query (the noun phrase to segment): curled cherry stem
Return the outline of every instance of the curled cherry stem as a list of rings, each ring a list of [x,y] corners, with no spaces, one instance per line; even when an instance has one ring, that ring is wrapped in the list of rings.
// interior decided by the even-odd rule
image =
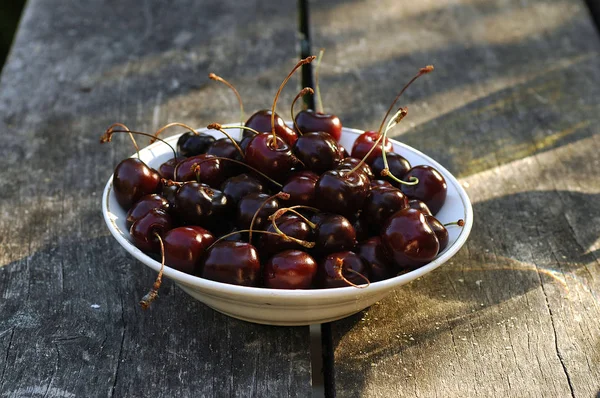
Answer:
[[[134,137],[129,128],[125,125],[121,123],[113,123],[112,125],[107,128],[106,132],[111,131],[116,127],[120,127],[125,130],[129,132],[129,136],[136,150],[137,155],[139,160],[140,156],[139,151],[140,151],[139,147]]]
[[[456,225],[456,226],[463,227],[465,225],[465,221],[463,219],[459,219],[459,220],[452,222],[448,222],[450,223],[443,224],[444,227]]]
[[[320,73],[319,75],[321,62],[325,51],[325,48],[321,48],[318,55],[315,72],[315,88],[317,100],[317,112],[323,113],[324,109],[321,95],[320,90],[319,81]]]
[[[285,200],[289,199],[290,195],[284,192],[279,192],[264,200],[263,202],[254,214],[250,224],[249,231],[249,238],[248,240],[250,244],[252,240],[252,238],[253,226],[257,217],[258,214],[263,208],[267,203],[269,201],[273,199],[281,199]]]
[[[153,135],[147,133],[135,131],[128,130],[108,130],[101,136],[100,143],[112,142],[112,135],[115,133],[125,133],[145,136],[149,137],[153,137]],[[173,152],[174,158],[178,157],[176,151],[169,143],[162,139],[156,137],[156,139],[167,145]],[[139,158],[139,151],[138,156]]]
[[[294,106],[298,99],[308,94],[314,94],[314,90],[313,89],[309,87],[305,87],[297,94],[292,103],[291,108],[291,119],[296,130],[299,134],[303,134],[299,128],[296,122],[294,115]]]
[[[239,103],[240,111],[240,124],[243,125],[244,123],[245,116],[244,115],[244,111],[242,99],[239,93],[235,87],[230,83],[221,77],[213,73],[209,73],[208,77],[213,80],[220,82],[226,85],[233,91],[237,98]]]
[[[213,129],[218,131],[225,135],[232,143],[235,147],[238,152],[241,156],[242,160],[244,157],[244,153],[238,144],[223,128],[220,124],[216,123],[213,123],[207,126],[208,129]]]
[[[203,159],[193,165],[200,165],[203,163],[216,160],[233,162],[234,163],[245,166],[258,174],[273,184],[282,189],[282,184],[275,181],[263,173],[243,162],[233,159],[222,157],[213,156],[213,157]],[[176,178],[178,169],[180,162],[175,167],[174,171],[174,175]]]
[[[367,284],[365,285],[358,285],[354,283],[348,279],[343,275],[344,268],[343,267],[343,260],[339,258],[335,262],[334,269],[340,278],[350,285],[356,288],[366,288],[370,286],[370,280],[365,276],[351,268],[344,269],[349,272],[353,273],[365,280]]]
[[[278,210],[270,216],[269,217],[268,219],[274,222],[286,213],[289,212],[293,213],[300,217],[304,222],[306,222],[311,229],[316,229],[317,225],[313,223],[309,220],[303,215],[294,209],[292,208],[283,208]]]
[[[389,169],[389,165],[387,159],[387,154],[385,150],[385,141],[387,137],[388,132],[400,122],[408,114],[408,109],[405,107],[399,109],[389,122],[384,133],[377,139],[382,139],[381,145],[381,149],[384,166],[383,170],[381,172],[381,176],[387,176],[399,183],[405,185],[416,185],[419,183],[419,179],[413,176],[407,181],[402,180],[394,175]],[[371,150],[371,151],[376,147],[375,144]]]
[[[428,65],[427,67],[421,68],[417,74],[405,85],[396,97],[388,109],[382,121],[378,130],[378,133],[381,134],[383,127],[388,116],[398,100],[409,86],[422,75],[429,73],[435,69],[432,65]]]
[[[200,135],[199,134],[196,130],[189,126],[183,123],[177,122],[173,122],[165,125],[158,129],[153,135],[150,143],[152,143],[157,139],[159,135],[167,129],[173,127],[177,126],[182,127],[187,129],[191,132],[196,135]]]
[[[317,57],[314,56],[310,56],[300,60],[284,80],[280,86],[276,94],[272,105],[271,114],[271,133],[273,137],[272,140],[272,144],[273,148],[277,149],[278,147],[275,130],[275,109],[277,101],[283,88],[287,83],[296,70],[302,66],[311,62]]]
[[[214,241],[206,250],[207,251],[208,251],[217,243],[227,238],[240,233],[249,233],[251,232],[250,228],[245,230],[239,230],[231,232],[227,234],[223,235]],[[256,233],[277,236],[281,237],[278,233],[268,231],[257,230],[252,232]]]
[[[139,303],[141,307],[145,310],[149,308],[150,304],[158,297],[158,291],[161,285],[165,264],[165,253],[163,240],[159,234],[155,231],[154,236],[157,238],[160,245],[161,253],[161,266],[160,270],[151,290],[145,295],[144,295]]]

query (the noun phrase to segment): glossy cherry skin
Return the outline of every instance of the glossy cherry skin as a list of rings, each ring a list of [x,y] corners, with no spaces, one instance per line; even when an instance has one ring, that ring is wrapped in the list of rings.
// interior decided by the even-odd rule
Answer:
[[[374,187],[370,191],[365,201],[362,215],[369,223],[370,230],[374,233],[379,233],[383,225],[389,217],[398,211],[409,207],[407,198],[398,188]]]
[[[290,213],[287,213],[276,220],[276,224],[280,231],[290,237],[309,242],[313,240],[313,232],[307,223],[299,217]],[[257,247],[262,258],[268,258],[277,253],[287,250],[306,250],[306,248],[297,242],[285,240],[283,237],[267,234],[261,234]],[[276,233],[271,221],[265,231]]]
[[[333,288],[353,286],[341,277],[343,277],[355,285],[363,285],[368,281],[356,273],[359,273],[369,280],[370,274],[367,263],[358,255],[351,251],[343,251],[327,255],[319,265],[318,274],[318,283],[321,288]],[[348,270],[351,268],[354,272]]]
[[[218,226],[223,226],[223,221],[231,211],[226,198],[221,191],[216,190],[204,184],[193,182],[185,182],[179,189],[175,197],[175,213],[178,219],[182,224],[189,225],[196,225],[205,227],[211,229]]]
[[[338,143],[339,153],[340,151],[340,157],[343,159],[349,157],[351,157],[350,156],[347,150],[342,145]]]
[[[399,211],[390,217],[383,227],[381,235],[382,241],[391,254],[397,266],[403,269],[414,269],[426,264],[433,260],[437,255],[439,251],[439,242],[434,231],[427,222],[424,214],[417,210],[411,208],[407,208]]]
[[[257,131],[263,133],[271,133],[271,117],[272,113],[271,110],[260,110],[255,113],[246,121],[245,126],[252,128]],[[298,137],[296,132],[285,124],[284,120],[276,113],[275,116],[275,134],[286,142],[289,146],[293,146]]]
[[[243,156],[238,150],[237,148],[229,138],[222,138],[215,141],[209,148],[207,152],[208,155],[241,161],[243,160]],[[240,165],[233,162],[223,161],[222,167],[230,170],[229,175],[233,175],[238,174],[237,171],[244,167]]]
[[[402,180],[409,170],[411,166],[407,159],[394,152],[387,152],[386,155],[389,171],[396,177]],[[394,186],[398,187],[402,185],[388,176],[382,176],[381,172],[384,168],[383,156],[379,154],[370,164],[371,168],[376,178],[389,181]]]
[[[215,240],[214,236],[210,232],[203,228],[198,226],[185,226],[172,229],[165,234],[163,238],[165,253],[165,261],[166,265],[179,271],[191,274],[196,274],[199,270],[200,261],[205,251]]]
[[[216,140],[214,137],[204,133],[196,134],[191,132],[186,132],[179,137],[177,144],[177,151],[181,156],[185,157],[189,157],[198,155],[206,153],[209,148]]]
[[[190,181],[194,181],[203,183],[212,187],[217,188],[230,176],[224,166],[224,162],[218,159],[214,159],[214,155],[203,154],[201,155],[191,157],[179,163],[176,169],[176,180],[181,182]],[[194,166],[196,163],[200,168],[199,173],[196,173]]]
[[[156,234],[164,238],[165,233],[172,228],[172,221],[170,215],[163,210],[155,208],[150,210],[147,214],[133,223],[130,228],[130,235],[134,245],[142,251],[149,252],[160,253],[160,244]]]
[[[300,136],[293,147],[293,152],[297,158],[301,161],[305,168],[319,174],[334,168],[341,159],[337,142],[332,136],[324,132],[317,131],[306,133]]]
[[[265,190],[263,185],[257,178],[245,173],[227,179],[221,186],[221,190],[231,204],[236,206],[243,197],[251,193],[261,193]]]
[[[168,202],[169,206],[172,210],[174,207],[176,194],[179,188],[179,185],[172,184],[174,185],[163,184],[162,187],[160,195],[165,198]]]
[[[396,276],[397,272],[397,268],[395,267],[390,254],[383,244],[379,235],[368,239],[358,245],[356,251],[359,256],[370,265],[371,277],[371,281],[375,282],[387,279]]]
[[[311,218],[312,222],[317,224],[317,229],[315,237],[316,246],[314,247],[316,254],[323,255],[339,251],[352,250],[356,243],[356,232],[349,220],[342,216],[337,214],[328,213],[322,213],[320,216]]]
[[[383,180],[379,180],[375,179],[376,180],[371,180],[370,185],[372,190],[375,187],[382,187],[393,188],[394,186],[390,183],[387,181]]]
[[[323,211],[342,214],[346,216],[351,217],[362,208],[370,187],[365,181],[360,172],[350,172],[350,170],[331,170],[322,174],[317,182],[315,190],[315,200],[319,208]]]
[[[261,274],[261,266],[256,248],[250,244],[244,242],[218,241],[206,254],[201,273],[201,277],[218,282],[244,286],[258,286]]]
[[[401,190],[411,199],[417,199],[423,201],[428,207],[434,217],[444,204],[447,194],[447,184],[443,176],[437,170],[430,166],[424,165],[412,167],[404,177],[407,182],[412,177],[419,178],[419,183],[412,186],[406,185],[402,185]]]
[[[263,281],[265,286],[269,288],[282,289],[306,289],[310,288],[317,273],[317,264],[313,258],[306,252],[298,250],[288,250],[276,254],[266,262],[263,272]]]
[[[438,220],[434,217],[430,215],[425,215],[425,218],[428,224],[432,229],[436,235],[438,239],[440,247],[439,248],[439,252],[442,252],[447,246],[449,242],[449,235],[447,230],[443,224]]]
[[[167,211],[169,210],[170,205],[167,199],[157,194],[150,194],[143,197],[131,207],[127,213],[126,218],[126,225],[129,229],[133,223],[148,213],[151,209],[158,208]]]
[[[419,200],[415,199],[410,199],[408,203],[410,208],[412,208],[418,210],[422,212],[426,215],[432,215],[431,211],[425,203]]]
[[[296,125],[302,135],[313,132],[326,132],[336,141],[340,140],[342,132],[342,125],[340,119],[334,115],[317,112],[313,110],[305,110],[298,112],[295,118]]]
[[[149,167],[143,162],[136,158],[127,158],[119,163],[115,169],[113,177],[113,189],[117,200],[119,204],[123,209],[127,210],[142,197],[146,195],[158,192],[161,186],[159,173],[155,170]]]
[[[350,170],[354,169],[356,166],[360,166],[356,171],[362,171],[369,180],[371,180],[375,177],[370,167],[367,163],[363,162],[359,159],[351,157],[345,157],[337,164],[335,168],[339,170],[347,169]]]
[[[369,227],[369,221],[362,216],[358,216],[354,220],[350,220],[355,231],[356,235],[356,240],[359,242],[363,241],[369,238],[371,234]],[[378,231],[375,233],[377,234],[380,232]]]
[[[354,158],[363,159],[371,149],[377,141],[379,137],[378,131],[366,131],[358,136],[353,145],[351,155]],[[377,146],[365,160],[369,164],[371,164],[375,158],[381,155],[381,140],[377,145]],[[385,152],[393,152],[393,144],[386,137],[385,142]]]
[[[241,229],[249,229],[254,215],[258,212],[255,219],[253,227],[254,230],[259,230],[267,228],[268,217],[279,209],[279,201],[275,198],[270,198],[271,195],[259,193],[250,193],[242,198],[239,202],[237,208],[237,214],[236,225]],[[259,212],[258,210],[262,205],[262,208]]]
[[[170,180],[174,180],[174,172],[176,165],[185,159],[184,157],[174,157],[176,158],[172,158],[161,164],[158,171],[161,176],[166,179]]]
[[[297,158],[293,155],[289,145],[277,135],[277,146],[275,147],[272,142],[273,136],[269,133],[262,133],[254,136],[249,142],[245,151],[245,162],[250,166],[265,174],[278,182],[284,182],[290,174],[292,169],[297,163]]]
[[[287,179],[281,190],[281,191],[289,194],[290,196],[286,202],[286,206],[302,205],[307,206],[315,206],[315,201],[314,203],[316,184],[319,178],[318,175],[311,171],[306,170],[295,173]]]

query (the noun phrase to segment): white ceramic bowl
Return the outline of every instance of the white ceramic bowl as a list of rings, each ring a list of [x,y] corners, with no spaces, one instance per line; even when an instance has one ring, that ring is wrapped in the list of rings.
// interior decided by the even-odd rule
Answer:
[[[436,217],[444,223],[464,219],[465,223],[463,228],[453,227],[448,229],[449,235],[449,245],[435,260],[411,272],[386,280],[372,283],[366,288],[349,287],[330,289],[304,290],[283,290],[237,286],[204,279],[181,272],[166,266],[163,274],[172,280],[185,292],[214,309],[232,317],[256,323],[287,326],[317,324],[337,320],[356,313],[380,300],[397,288],[435,269],[450,259],[464,244],[470,232],[473,221],[472,206],[466,193],[452,174],[434,160],[409,146],[393,140],[394,151],[405,157],[413,166],[422,164],[434,166],[447,180],[448,190],[446,202]],[[129,240],[130,236],[125,224],[126,213],[117,203],[112,187],[112,175],[104,190],[102,208],[105,221],[110,231],[117,241],[133,256],[157,272],[162,265],[138,249]],[[172,150],[160,141],[139,151],[142,161],[155,168],[173,156]],[[349,150],[356,138],[362,131],[344,128],[340,143]],[[164,140],[175,146],[179,136],[172,136]],[[221,139],[222,134],[211,130],[207,132]],[[239,130],[229,130],[235,138],[239,138]],[[159,300],[155,305],[162,305]]]

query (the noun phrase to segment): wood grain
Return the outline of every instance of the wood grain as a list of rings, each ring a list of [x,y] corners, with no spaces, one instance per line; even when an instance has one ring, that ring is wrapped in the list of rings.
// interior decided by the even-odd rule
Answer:
[[[340,397],[440,396],[445,397],[486,396],[518,397],[563,396],[590,397],[600,393],[600,302],[600,250],[599,110],[597,84],[600,79],[600,41],[583,2],[561,1],[468,1],[446,2],[357,1],[317,3],[313,9],[313,47],[326,47],[321,80],[326,110],[338,114],[346,126],[375,129],[398,88],[420,67],[434,63],[436,70],[410,88],[400,105],[407,105],[410,113],[395,132],[398,138],[439,160],[461,178],[474,204],[475,224],[468,243],[449,264],[401,289],[363,313],[333,324],[337,391]]]
[[[295,61],[295,5],[282,3],[218,1],[133,1],[72,3],[30,0],[0,82],[0,129],[3,140],[0,149],[0,227],[0,397],[185,396],[308,396],[311,390],[308,328],[280,328],[254,325],[223,316],[187,296],[167,280],[162,286],[159,299],[149,311],[143,313],[136,303],[152,284],[155,274],[121,250],[104,225],[99,208],[102,189],[117,162],[134,151],[129,143],[116,139],[112,145],[99,146],[99,136],[110,123],[121,121],[133,129],[152,132],[169,121],[181,121],[194,126],[239,120],[237,102],[230,91],[206,78],[209,72],[219,73],[238,87],[249,110],[269,107],[278,85]],[[296,94],[290,88],[281,100],[285,105]]]

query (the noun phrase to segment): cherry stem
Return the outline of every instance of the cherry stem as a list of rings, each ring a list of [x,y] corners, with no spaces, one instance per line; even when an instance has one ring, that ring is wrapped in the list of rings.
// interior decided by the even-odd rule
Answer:
[[[233,125],[220,125],[220,128],[225,129],[233,129],[238,128],[240,129],[249,131],[256,135],[260,134],[261,133],[251,127],[240,125],[241,126]]]
[[[157,232],[153,233],[158,240],[160,245],[161,253],[161,266],[160,270],[151,290],[145,295],[144,295],[139,303],[144,310],[148,309],[150,305],[158,296],[158,289],[160,288],[165,265],[165,253],[163,240],[159,234]]]
[[[448,222],[450,223],[443,224],[444,227],[456,225],[456,226],[463,227],[465,225],[465,221],[463,219],[459,219],[459,220],[452,222]]]
[[[115,133],[126,133],[140,135],[149,137],[153,137],[153,135],[147,133],[135,131],[128,130],[108,130],[101,136],[100,143],[112,142],[112,135]],[[178,157],[176,151],[168,142],[160,138],[155,137],[155,138],[168,146],[172,150],[174,154],[174,158]],[[138,153],[138,159],[139,157],[139,151]]]
[[[382,139],[381,145],[381,149],[384,166],[383,170],[381,172],[381,176],[387,176],[397,182],[401,184],[408,185],[416,185],[419,183],[419,179],[413,176],[412,175],[408,182],[402,180],[397,177],[390,171],[387,159],[387,154],[385,150],[385,141],[387,137],[388,132],[399,123],[408,114],[408,109],[405,107],[399,109],[394,115],[386,127],[384,134],[377,139]],[[375,148],[375,144],[372,149]]]
[[[175,186],[180,187],[185,183],[174,181],[169,179],[161,178],[161,186]]]
[[[275,130],[275,109],[277,101],[283,88],[287,83],[296,70],[302,66],[311,62],[317,57],[314,56],[310,56],[300,60],[284,80],[280,86],[276,94],[272,105],[271,114],[271,133],[273,137],[272,140],[272,146],[276,149],[278,148]]]
[[[192,170],[195,174],[196,178],[196,182],[200,183],[201,169],[201,167],[199,163],[194,163],[191,168]]]
[[[223,127],[219,124],[217,123],[213,123],[209,125],[206,128],[216,130],[220,132],[226,136],[232,143],[235,147],[238,152],[241,156],[242,160],[245,157],[244,153],[238,144],[228,133],[224,131]]]
[[[125,125],[121,123],[113,123],[112,125],[107,128],[106,132],[111,131],[112,131],[114,127],[120,127],[129,132],[129,136],[136,150],[137,155],[139,160],[140,156],[139,151],[139,147],[134,137],[129,128]]]
[[[302,220],[306,222],[311,229],[316,229],[317,225],[313,223],[300,213],[292,208],[283,208],[278,210],[270,216],[269,217],[268,219],[273,221],[273,222],[278,219],[284,214],[288,212],[294,213],[295,214],[301,218]]]
[[[226,85],[233,91],[237,98],[239,103],[240,111],[240,124],[243,125],[244,123],[244,112],[243,103],[240,95],[236,88],[230,83],[221,77],[213,73],[209,73],[208,77],[213,80],[223,83]]]
[[[162,132],[169,128],[176,126],[182,127],[187,129],[191,132],[196,135],[200,135],[199,134],[196,130],[189,126],[185,124],[177,122],[173,122],[166,125],[165,125],[157,130],[154,135],[153,135],[150,143],[153,143],[158,137]]]
[[[350,285],[356,288],[366,288],[370,286],[370,282],[368,278],[360,273],[351,268],[346,268],[345,270],[349,272],[353,273],[357,275],[366,281],[367,285],[358,285],[352,282],[346,278],[343,274],[344,268],[343,270],[343,260],[337,257],[334,269],[338,274],[340,278]]]
[[[206,250],[207,253],[216,243],[217,243],[231,236],[241,233],[248,233],[252,232],[248,229],[244,230],[239,230],[231,232],[220,237],[213,242]],[[254,233],[264,234],[276,236],[282,237],[280,235],[274,232],[258,230],[255,230]]]
[[[258,214],[261,211],[268,201],[279,198],[279,199],[288,200],[290,195],[284,192],[278,192],[278,193],[267,198],[261,205],[254,214],[250,224],[249,231],[249,237],[248,242],[251,243],[252,239],[252,229]]]
[[[305,95],[310,94],[314,94],[314,90],[313,89],[309,87],[305,87],[297,94],[292,103],[291,108],[291,119],[293,123],[295,129],[299,134],[303,134],[299,128],[296,122],[294,115],[294,106],[297,100]]]
[[[321,48],[318,56],[317,61],[315,72],[315,88],[317,100],[317,112],[324,113],[324,109],[321,95],[320,91],[319,80],[319,74],[322,57],[323,57],[325,50],[324,48]]]
[[[388,116],[398,100],[409,86],[422,75],[429,73],[435,69],[432,65],[428,65],[427,67],[421,68],[417,74],[405,85],[396,97],[388,109],[384,117],[378,130],[378,133],[381,134],[383,127]]]

